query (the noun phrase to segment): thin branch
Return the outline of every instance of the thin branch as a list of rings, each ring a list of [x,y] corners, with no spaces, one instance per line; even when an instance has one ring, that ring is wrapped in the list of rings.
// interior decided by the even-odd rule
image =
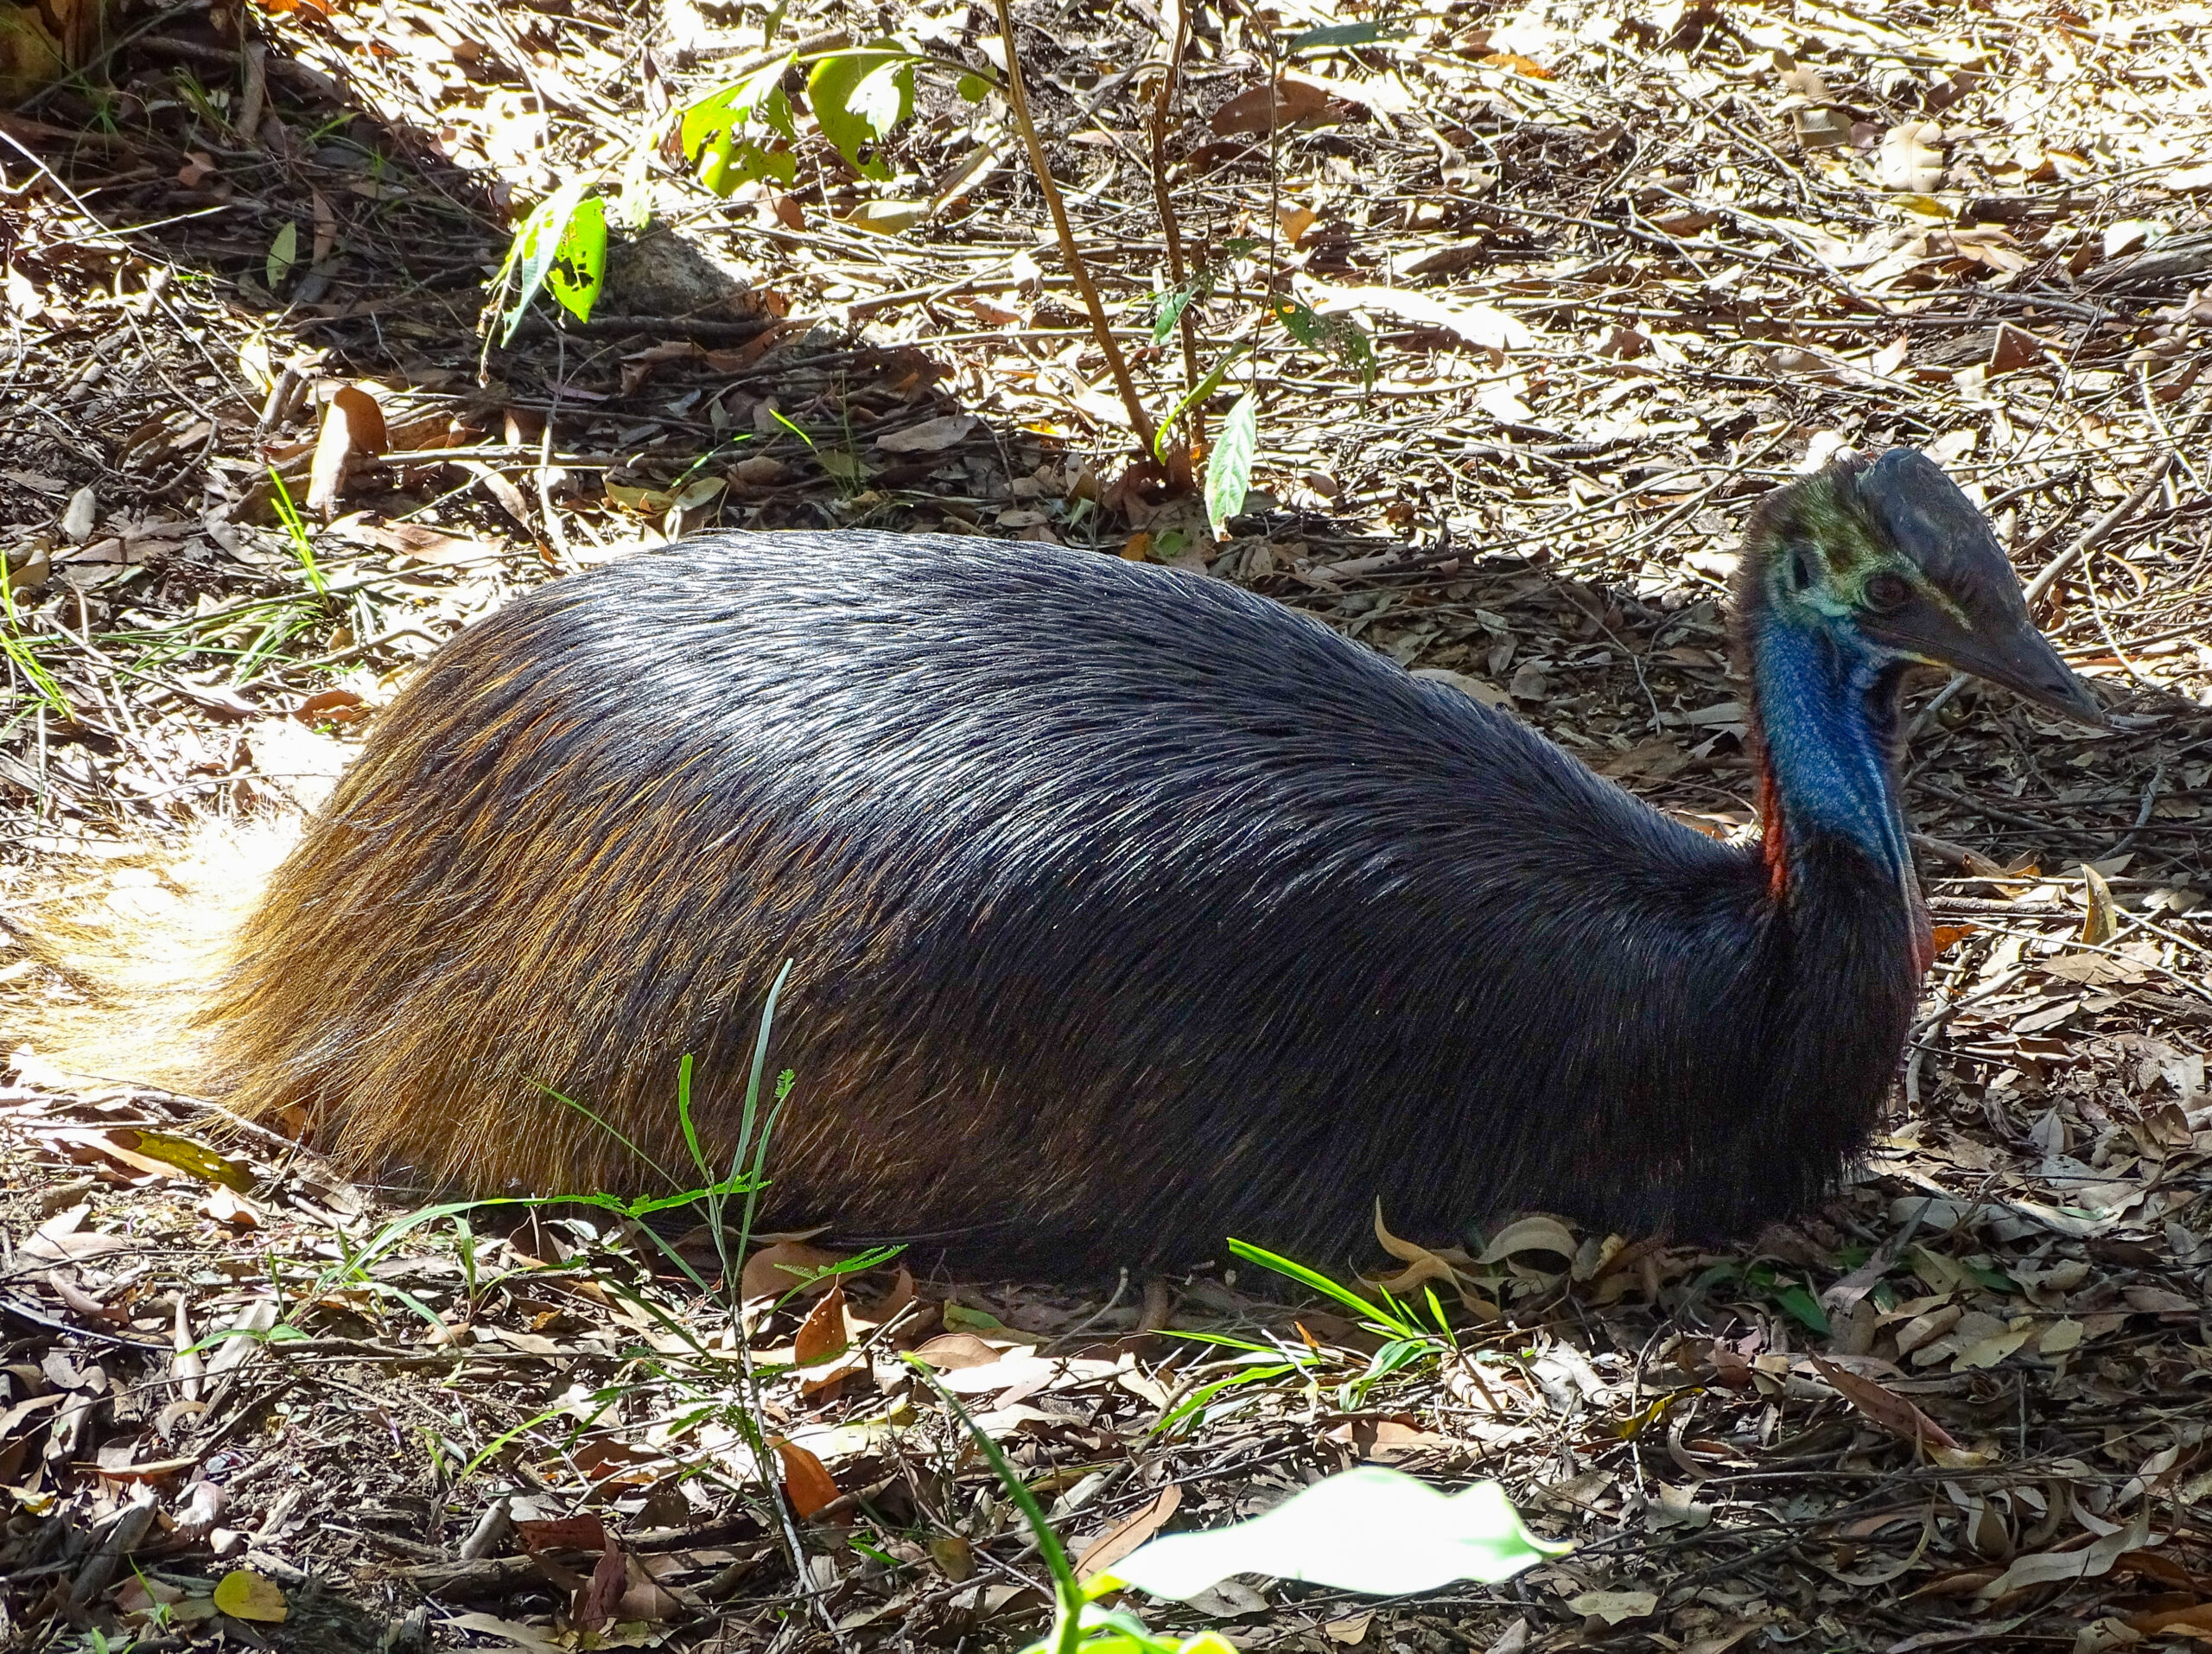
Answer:
[[[1166,31],[1166,61],[1161,84],[1153,106],[1150,127],[1150,171],[1156,207],[1165,238],[1172,294],[1184,295],[1189,280],[1179,224],[1168,186],[1166,143],[1172,111],[1191,37],[1190,0],[1166,0],[1172,18]],[[1180,493],[1192,487],[1191,453],[1204,442],[1203,412],[1194,406],[1186,416],[1190,441],[1169,443],[1166,458],[1170,486]],[[1187,393],[1199,383],[1196,326],[1190,297],[1184,296],[1177,320],[1183,361],[1182,389]]]
[[[1154,447],[1157,432],[1141,399],[1100,298],[1078,249],[1030,109],[1020,62],[1009,0],[994,0],[1006,54],[1006,82],[1009,101],[1053,225],[1065,262],[1084,303],[1095,338],[1102,349],[1133,429],[1147,455]]]

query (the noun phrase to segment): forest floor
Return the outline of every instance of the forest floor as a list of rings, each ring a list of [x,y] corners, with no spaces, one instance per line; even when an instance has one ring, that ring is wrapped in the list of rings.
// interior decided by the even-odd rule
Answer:
[[[514,592],[669,534],[718,525],[892,526],[1064,541],[1236,579],[1519,715],[1633,790],[1724,835],[1749,828],[1753,799],[1722,620],[1732,538],[1751,501],[1841,447],[1923,446],[1988,506],[2051,634],[2113,714],[2108,732],[2056,726],[1995,690],[1920,700],[1907,791],[1942,945],[1885,1133],[1855,1186],[1816,1215],[1732,1249],[1577,1233],[1538,1215],[1459,1250],[1302,1262],[1434,1289],[1458,1327],[1388,1371],[1370,1331],[1250,1268],[1083,1291],[873,1273],[754,1322],[775,1473],[755,1462],[728,1316],[622,1223],[584,1211],[509,1230],[354,1186],[182,1097],[71,1078],[19,1048],[0,1097],[0,1646],[997,1649],[1039,1634],[1040,1568],[988,1471],[893,1357],[924,1343],[1092,1563],[1153,1531],[1228,1521],[1357,1461],[1504,1483],[1535,1528],[1577,1549],[1506,1585],[1385,1602],[1253,1578],[1147,1617],[1285,1651],[2101,1649],[2212,1641],[2212,1094],[2205,1082],[2212,880],[2212,7],[2187,3],[1563,0],[1372,13],[1322,0],[1198,16],[1153,171],[1164,18],[1145,0],[1024,0],[1019,45],[1077,232],[1155,412],[1185,382],[1181,341],[1154,339],[1166,197],[1203,292],[1189,309],[1198,372],[1249,347],[1209,414],[1262,387],[1255,490],[1220,543],[1141,466],[1004,111],[929,77],[870,181],[799,119],[793,179],[716,199],[646,150],[664,230],[617,252],[596,317],[483,350],[479,318],[517,212],[572,176],[620,177],[655,118],[764,60],[761,8],[565,0],[295,0],[251,15],[204,3],[124,10],[118,48],[89,74],[0,117],[0,532],[7,556],[0,917],[22,934],[55,902],[162,900],[140,856],[202,821],[311,806],[397,687],[440,641]],[[994,61],[984,9],[904,15],[800,0],[766,18],[775,43],[899,31],[954,62]],[[69,985],[14,946],[0,953],[0,1029]],[[1302,51],[1269,99],[1269,71],[1300,30],[1374,18],[1393,40]],[[1273,312],[1286,296],[1327,322],[1303,346]]]

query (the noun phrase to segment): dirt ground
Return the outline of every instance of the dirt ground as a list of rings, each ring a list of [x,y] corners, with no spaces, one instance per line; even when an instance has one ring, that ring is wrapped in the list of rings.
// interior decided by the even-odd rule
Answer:
[[[10,942],[0,969],[0,1647],[1007,1649],[1046,1624],[1038,1558],[983,1464],[895,1357],[924,1345],[1091,1562],[1150,1533],[1252,1515],[1318,1475],[1363,1460],[1505,1484],[1535,1528],[1578,1548],[1505,1586],[1384,1602],[1252,1578],[1148,1619],[1297,1652],[2171,1648],[2212,1639],[2207,893],[2212,891],[2212,9],[2202,4],[1641,0],[1200,12],[1154,151],[1170,13],[1141,0],[1026,3],[1017,42],[1075,229],[1151,406],[1247,346],[1207,417],[1263,387],[1255,488],[1217,544],[1134,448],[1005,113],[930,75],[869,180],[800,120],[793,179],[715,198],[646,141],[658,115],[768,60],[766,47],[901,35],[954,64],[1000,62],[987,10],[309,1],[123,7],[105,58],[0,120],[0,537],[10,566],[0,766],[0,921],[20,938],[56,902],[162,900],[144,856],[208,819],[281,817],[311,805],[416,664],[512,593],[670,535],[714,526],[888,526],[1060,541],[1241,581],[1525,719],[1629,787],[1724,836],[1753,821],[1721,600],[1746,505],[1840,447],[1923,446],[1987,506],[2051,636],[2113,715],[2107,733],[2054,725],[1997,692],[1933,686],[1917,701],[1906,795],[1942,945],[1884,1136],[1857,1184],[1806,1221],[1712,1251],[1527,1220],[1454,1250],[1303,1262],[1437,1291],[1458,1336],[1394,1368],[1357,1320],[1250,1267],[1063,1290],[874,1269],[750,1326],[773,1459],[763,1466],[728,1313],[629,1224],[585,1210],[511,1219],[413,1206],[145,1085],[72,1082],[10,1027],[74,986]],[[643,165],[659,227],[617,248],[594,318],[485,346],[479,321],[517,213],[569,178]],[[1150,315],[1169,255],[1160,197],[1194,270],[1191,356]],[[383,437],[316,466],[345,390],[372,403]],[[1300,31],[1373,19],[1392,39],[1304,50],[1266,92]],[[1331,324],[1304,345],[1269,314],[1286,296]]]

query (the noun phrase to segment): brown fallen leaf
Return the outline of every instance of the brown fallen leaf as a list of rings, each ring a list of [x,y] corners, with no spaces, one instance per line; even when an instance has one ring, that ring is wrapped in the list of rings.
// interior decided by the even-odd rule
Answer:
[[[334,514],[354,459],[382,453],[387,445],[387,433],[380,404],[367,391],[355,385],[339,385],[326,405],[310,468],[306,509],[327,523]]]
[[[365,697],[357,691],[341,687],[334,687],[317,691],[304,697],[291,711],[290,716],[303,723],[312,724],[319,721],[340,723],[353,722],[367,715]]]
[[[1869,1422],[1905,1441],[1924,1442],[1932,1447],[1957,1449],[1959,1442],[1910,1401],[1877,1383],[1815,1355],[1811,1363],[1821,1377]]]
[[[613,1610],[613,1617],[623,1622],[661,1623],[673,1619],[683,1612],[683,1602],[653,1577],[636,1555],[625,1555],[626,1583]]]
[[[499,469],[483,461],[472,460],[460,462],[462,468],[472,475],[509,517],[527,531],[535,533],[524,498],[517,486]]]
[[[973,1548],[969,1541],[959,1535],[938,1535],[927,1541],[927,1549],[933,1561],[947,1580],[956,1583],[963,1582],[973,1577],[976,1568]]]
[[[911,1352],[913,1357],[942,1372],[994,1365],[1002,1358],[1002,1352],[973,1333],[949,1333],[928,1339]]]
[[[803,1296],[828,1290],[837,1282],[835,1276],[811,1279],[817,1273],[843,1261],[843,1256],[798,1242],[784,1241],[766,1245],[747,1260],[741,1275],[741,1291],[743,1300],[779,1299],[795,1291]]]
[[[572,1609],[572,1619],[578,1627],[588,1632],[596,1632],[609,1623],[627,1585],[627,1569],[624,1550],[609,1536],[589,1578],[576,1593]]]
[[[1330,99],[1326,89],[1296,77],[1286,75],[1278,79],[1272,89],[1264,84],[1236,95],[1217,109],[1210,121],[1211,129],[1218,135],[1262,135],[1271,127],[1292,124],[1317,116],[1325,109]]]
[[[810,1517],[840,1498],[840,1490],[823,1461],[807,1448],[779,1438],[772,1443],[784,1466],[784,1492],[795,1514],[803,1520]]]
[[[475,537],[454,534],[416,523],[382,523],[370,520],[367,513],[353,513],[333,523],[328,531],[336,538],[393,552],[405,563],[445,566],[497,559],[501,554],[499,545]]]
[[[1909,120],[1891,128],[1882,137],[1878,160],[1878,179],[1885,188],[1922,194],[1936,190],[1942,182],[1944,162],[1939,149],[1942,130],[1937,123]]]
[[[588,1513],[567,1517],[515,1520],[514,1528],[518,1537],[528,1553],[550,1549],[603,1550],[607,1539],[602,1517]]]
[[[1105,1530],[1085,1548],[1077,1559],[1079,1570],[1087,1576],[1104,1573],[1159,1532],[1179,1510],[1182,1497],[1181,1486],[1171,1483],[1147,1505]]]
[[[905,455],[939,454],[953,448],[982,425],[974,415],[957,414],[937,417],[884,433],[874,439],[874,446],[884,452]]]
[[[830,1359],[846,1351],[850,1342],[846,1314],[846,1303],[842,1283],[834,1280],[827,1294],[823,1296],[798,1329],[794,1340],[794,1361],[798,1366],[811,1366]]]

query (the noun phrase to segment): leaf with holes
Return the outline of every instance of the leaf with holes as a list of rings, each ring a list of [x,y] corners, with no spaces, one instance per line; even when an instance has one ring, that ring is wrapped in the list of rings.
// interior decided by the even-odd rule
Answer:
[[[543,286],[560,253],[572,220],[591,184],[588,177],[569,179],[525,217],[494,284],[503,294],[512,276],[518,283],[518,292],[512,308],[505,312],[501,344],[511,342],[531,302]]]
[[[772,137],[795,143],[798,133],[789,100],[779,83],[795,60],[795,54],[787,54],[742,80],[723,85],[685,108],[678,136],[685,156],[695,163],[701,183],[719,195],[728,195],[741,183],[770,178],[788,185],[796,176],[796,160],[788,151],[767,149],[765,140]]]
[[[588,321],[603,283],[607,260],[607,236],[604,201],[595,197],[581,201],[560,239],[555,259],[546,276],[547,286],[557,302],[580,321]]]
[[[878,40],[862,50],[838,54],[822,60],[808,77],[807,99],[823,135],[865,176],[880,180],[890,176],[889,167],[880,160],[863,162],[859,156],[864,145],[881,141],[912,115],[913,108],[913,66],[910,54],[895,41]]]

